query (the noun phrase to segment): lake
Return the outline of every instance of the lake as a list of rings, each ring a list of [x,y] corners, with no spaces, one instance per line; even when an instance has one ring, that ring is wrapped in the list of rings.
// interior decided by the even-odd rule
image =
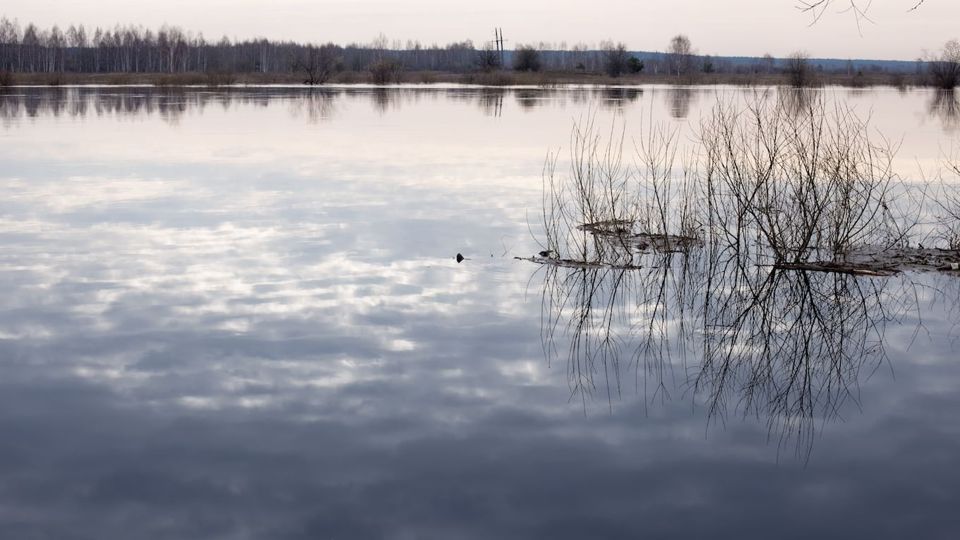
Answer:
[[[543,173],[547,152],[556,152],[559,173],[568,170],[572,126],[587,119],[623,130],[629,149],[651,124],[675,131],[679,155],[694,150],[701,122],[723,100],[737,103],[773,89],[708,88],[483,88],[431,86],[390,88],[13,88],[0,93],[0,282],[0,538],[955,538],[960,497],[960,276],[911,271],[888,277],[781,272],[748,267],[747,278],[712,283],[727,271],[711,264],[647,260],[639,270],[553,267],[521,259],[543,250]],[[817,91],[854,111],[897,150],[892,165],[908,185],[936,178],[960,134],[957,102],[931,90],[829,88]],[[711,341],[709,328],[735,328],[748,338]],[[736,291],[762,286],[751,302]],[[750,321],[728,321],[740,305]]]

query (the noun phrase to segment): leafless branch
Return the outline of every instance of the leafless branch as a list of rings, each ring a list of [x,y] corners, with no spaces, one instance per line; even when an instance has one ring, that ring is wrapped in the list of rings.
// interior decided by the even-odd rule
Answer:
[[[812,18],[811,25],[817,24],[826,12],[835,2],[835,0],[799,0],[796,8],[803,13],[809,13]],[[856,20],[858,30],[862,29],[862,21],[873,23],[867,14],[873,4],[872,0],[845,0],[847,6],[838,10],[838,13],[852,13]],[[919,0],[906,12],[913,12],[922,6],[926,0]]]

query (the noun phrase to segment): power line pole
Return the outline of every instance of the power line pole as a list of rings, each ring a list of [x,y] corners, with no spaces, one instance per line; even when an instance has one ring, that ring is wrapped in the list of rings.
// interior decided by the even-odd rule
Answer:
[[[498,55],[501,68],[503,67],[504,63],[504,52],[505,48],[504,45],[505,41],[503,37],[502,29],[498,27],[494,29],[494,40],[487,42],[488,45],[492,43],[495,48],[496,54]]]

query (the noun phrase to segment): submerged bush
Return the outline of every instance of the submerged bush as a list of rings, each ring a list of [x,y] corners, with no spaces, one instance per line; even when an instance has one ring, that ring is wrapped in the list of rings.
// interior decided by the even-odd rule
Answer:
[[[807,54],[802,52],[796,52],[787,57],[784,72],[787,77],[787,81],[790,86],[797,88],[812,86],[814,85],[814,73]]]
[[[818,259],[841,260],[855,248],[867,245],[887,248],[903,244],[911,223],[892,213],[893,188],[899,181],[892,168],[893,149],[883,141],[873,141],[866,122],[842,106],[827,109],[821,96],[789,108],[762,98],[738,112],[728,105],[719,105],[704,123],[701,136],[705,154],[704,179],[712,203],[710,220],[726,241],[738,249],[751,250],[748,239],[760,238],[778,262],[799,262]]]
[[[401,82],[403,68],[398,62],[384,58],[372,63],[369,69],[371,74],[373,84],[382,85]]]
[[[893,170],[893,147],[871,136],[867,122],[840,105],[828,109],[822,98],[800,90],[776,99],[766,93],[743,106],[720,104],[702,124],[697,149],[698,161],[678,163],[676,132],[661,127],[651,126],[637,139],[633,162],[624,159],[625,128],[613,127],[607,134],[596,128],[593,118],[576,124],[571,136],[569,173],[561,176],[556,169],[557,155],[550,155],[545,168],[543,190],[544,251],[556,258],[588,264],[621,267],[632,266],[638,253],[648,250],[663,252],[686,251],[705,244],[731,254],[777,265],[850,263],[853,252],[866,247],[879,252],[903,248],[915,224],[909,197],[899,197],[900,180]]]
[[[945,44],[943,49],[938,57],[928,60],[927,65],[928,76],[931,84],[937,88],[946,89],[952,89],[960,85],[960,43],[956,40],[951,40]]]
[[[560,174],[556,168],[558,156],[554,154],[548,156],[543,175],[543,218],[545,251],[560,259],[596,265],[631,267],[637,252],[651,249],[663,252],[683,251],[700,242],[702,199],[695,179],[685,167],[677,174],[677,131],[663,126],[651,125],[632,150],[633,160],[624,157],[625,126],[613,124],[608,132],[598,128],[592,116],[578,122],[572,131],[569,157],[570,168],[567,174]]]

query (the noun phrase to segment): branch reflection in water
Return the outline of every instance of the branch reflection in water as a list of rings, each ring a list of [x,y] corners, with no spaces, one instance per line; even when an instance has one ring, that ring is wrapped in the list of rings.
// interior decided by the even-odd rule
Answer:
[[[668,87],[666,98],[671,117],[675,119],[685,119],[689,116],[691,107],[693,100],[696,95],[694,90],[688,87]]]
[[[869,139],[867,126],[845,109],[828,114],[823,102],[792,96],[785,101],[758,101],[739,115],[721,103],[704,125],[700,150],[693,153],[680,152],[674,131],[654,126],[644,129],[632,165],[624,159],[625,128],[616,125],[601,134],[592,115],[575,126],[571,140],[569,176],[557,175],[558,155],[549,155],[544,169],[542,240],[544,250],[533,261],[542,264],[542,342],[548,360],[566,359],[571,397],[584,403],[600,394],[611,404],[629,388],[642,393],[646,404],[684,394],[705,408],[709,423],[725,424],[730,415],[749,416],[766,423],[770,437],[780,447],[795,445],[798,457],[809,458],[818,425],[839,420],[851,404],[859,408],[859,384],[886,362],[886,328],[919,310],[916,286],[908,275],[854,262],[864,248],[882,254],[905,248],[917,219],[910,197],[895,197],[901,188],[890,166],[892,150]]]
[[[950,133],[955,133],[960,127],[960,102],[957,97],[955,90],[933,90],[934,94],[930,101],[928,108],[929,116],[939,119],[944,131]]]
[[[542,304],[542,341],[548,359],[566,358],[572,397],[585,403],[599,393],[611,403],[622,396],[625,387],[642,392],[646,404],[671,398],[674,393],[690,395],[707,410],[709,421],[724,423],[729,415],[753,416],[767,423],[770,433],[780,444],[795,441],[799,456],[809,456],[817,423],[840,420],[842,407],[850,402],[859,406],[858,391],[859,382],[887,361],[883,340],[887,326],[917,309],[915,285],[907,279],[857,276],[835,273],[783,270],[749,264],[730,254],[695,248],[691,253],[650,254],[648,267],[636,270],[585,266],[545,265]]]

